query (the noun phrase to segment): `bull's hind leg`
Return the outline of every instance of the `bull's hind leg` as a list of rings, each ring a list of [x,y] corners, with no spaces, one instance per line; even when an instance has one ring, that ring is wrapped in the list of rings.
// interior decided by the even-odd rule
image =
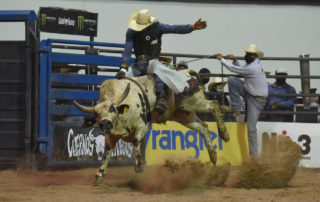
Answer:
[[[217,100],[209,100],[205,99],[202,90],[191,97],[187,98],[184,99],[179,107],[184,110],[190,112],[209,113],[209,112],[213,114],[213,115],[216,119],[217,124],[218,132],[220,136],[225,142],[229,141],[229,135],[223,119],[222,116],[219,103]]]
[[[199,133],[203,138],[206,144],[207,149],[209,156],[210,159],[214,166],[215,164],[216,166],[217,156],[217,155],[211,141],[211,137],[209,132],[208,125],[200,120],[194,113],[187,112],[180,110],[175,112],[173,117],[171,118],[175,121],[178,122],[192,130],[199,132]]]
[[[105,176],[107,166],[113,152],[116,144],[118,140],[118,139],[111,138],[109,135],[106,135],[105,140],[105,152],[104,156],[102,160],[102,164],[99,169],[95,176],[95,184],[101,184]]]
[[[219,102],[216,100],[214,100],[210,102],[210,107],[209,111],[215,116],[217,124],[218,132],[221,138],[226,142],[230,141],[229,140],[229,135],[223,119],[222,114],[220,108]]]
[[[137,132],[133,141],[133,144],[135,148],[135,172],[139,173],[142,172],[143,172],[144,168],[145,162],[143,158],[143,156],[141,152],[141,144],[143,139],[145,135],[148,131],[149,130],[149,126],[148,126]]]

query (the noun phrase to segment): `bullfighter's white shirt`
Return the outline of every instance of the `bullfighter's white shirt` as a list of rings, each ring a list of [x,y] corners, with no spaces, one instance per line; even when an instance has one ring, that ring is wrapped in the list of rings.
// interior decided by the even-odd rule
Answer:
[[[244,87],[246,91],[250,94],[254,96],[260,96],[267,97],[268,95],[268,85],[265,73],[262,67],[261,63],[259,59],[254,60],[252,63],[241,66],[237,60],[232,63],[223,58],[222,57],[221,62],[229,71],[242,75],[243,77],[244,75]]]

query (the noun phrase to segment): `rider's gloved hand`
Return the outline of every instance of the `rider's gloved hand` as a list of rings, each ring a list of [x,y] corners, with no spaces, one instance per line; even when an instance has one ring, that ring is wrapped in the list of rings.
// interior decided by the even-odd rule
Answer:
[[[116,78],[119,79],[123,79],[124,78],[126,73],[128,69],[128,65],[124,63],[122,65],[121,63],[120,70],[116,75]]]
[[[120,70],[116,75],[116,78],[119,79],[123,79],[125,76],[126,72],[125,71],[127,70],[121,69]],[[124,70],[124,71],[123,72],[123,70]]]
[[[193,24],[193,30],[199,30],[204,29],[208,26],[207,25],[206,21],[202,21],[201,18]]]

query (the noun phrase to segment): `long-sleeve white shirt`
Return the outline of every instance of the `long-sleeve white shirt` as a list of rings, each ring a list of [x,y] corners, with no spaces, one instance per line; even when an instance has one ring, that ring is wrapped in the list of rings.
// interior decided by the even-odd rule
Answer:
[[[244,75],[244,87],[246,91],[250,94],[254,96],[260,96],[267,97],[268,95],[268,85],[267,81],[266,76],[262,67],[261,63],[259,59],[254,60],[252,63],[241,66],[237,60],[232,63],[223,58],[222,57],[221,62],[229,71],[242,75],[243,77]]]

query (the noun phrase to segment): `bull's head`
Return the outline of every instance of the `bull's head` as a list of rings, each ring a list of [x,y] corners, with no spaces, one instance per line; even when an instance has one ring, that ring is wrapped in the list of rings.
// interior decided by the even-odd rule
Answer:
[[[130,89],[130,84],[128,83],[125,90],[124,91],[120,97],[114,101],[113,102],[112,98],[100,103],[93,107],[87,107],[80,105],[77,101],[73,101],[76,106],[82,111],[88,113],[93,113],[97,116],[97,120],[99,123],[100,129],[106,133],[110,133],[111,131],[118,122],[118,115],[124,113],[128,110],[129,106],[125,104],[120,105],[124,99],[128,96]]]

